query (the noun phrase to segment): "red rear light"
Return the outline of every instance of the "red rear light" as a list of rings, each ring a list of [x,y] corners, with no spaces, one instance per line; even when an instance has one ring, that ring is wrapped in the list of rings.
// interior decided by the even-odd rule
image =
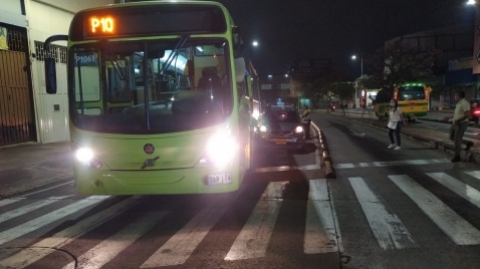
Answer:
[[[475,110],[473,113],[476,115],[480,115],[480,110]]]

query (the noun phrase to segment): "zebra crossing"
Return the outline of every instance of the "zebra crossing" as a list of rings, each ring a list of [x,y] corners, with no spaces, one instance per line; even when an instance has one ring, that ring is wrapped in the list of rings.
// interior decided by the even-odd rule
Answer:
[[[28,245],[0,261],[0,268],[30,268],[43,259],[47,259],[57,249],[63,249],[76,240],[88,239],[90,233],[101,226],[109,224],[119,217],[129,217],[129,212],[143,205],[144,197],[126,197],[73,222],[52,234],[37,239],[33,245]],[[276,228],[283,204],[287,202],[282,196],[288,182],[270,182],[256,203],[245,222],[238,231],[228,250],[222,256],[224,262],[258,259],[268,256],[268,247]],[[381,250],[411,249],[423,247],[410,232],[407,224],[396,214],[380,189],[372,187],[368,177],[356,177],[346,178],[370,228],[375,241]],[[146,259],[139,262],[139,268],[155,268],[185,264],[233,204],[240,197],[236,197],[226,203],[209,202],[206,206],[199,210],[167,239],[146,255]],[[327,179],[311,179],[308,183],[308,199],[306,203],[305,227],[298,227],[303,233],[303,254],[310,255],[343,252],[342,223],[338,222],[334,198]],[[401,175],[388,175],[384,178],[396,186],[395,191],[405,194],[455,245],[480,245],[480,228],[465,219],[412,177]],[[89,249],[78,255],[75,261],[59,265],[62,269],[77,268],[101,268],[124,253],[128,248],[144,239],[145,235],[171,218],[175,218],[178,212],[167,207],[154,211],[143,212],[123,227],[97,242]],[[71,203],[40,216],[0,232],[0,246],[14,241],[38,230],[48,231],[47,227],[51,226],[79,211],[86,210],[116,198],[105,196],[90,196]],[[70,198],[70,196],[58,196],[23,204],[29,197],[15,198],[0,200],[0,223],[27,216],[31,212],[45,208]],[[480,190],[444,172],[432,172],[424,174],[480,210]],[[462,174],[473,180],[480,180],[480,171],[466,171]]]

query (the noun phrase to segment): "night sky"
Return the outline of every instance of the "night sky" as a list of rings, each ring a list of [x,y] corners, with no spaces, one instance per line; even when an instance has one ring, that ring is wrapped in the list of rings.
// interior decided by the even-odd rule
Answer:
[[[258,40],[260,46],[255,49],[254,64],[262,75],[278,72],[282,72],[285,65],[293,63],[293,59],[304,58],[331,58],[336,71],[344,72],[350,77],[358,77],[360,73],[360,62],[353,62],[350,58],[352,54],[367,55],[372,53],[383,45],[384,41],[397,36],[454,25],[467,24],[474,24],[474,7],[466,5],[467,0],[217,0],[225,5],[232,15],[235,22],[241,29],[244,42],[251,44],[253,40]]]

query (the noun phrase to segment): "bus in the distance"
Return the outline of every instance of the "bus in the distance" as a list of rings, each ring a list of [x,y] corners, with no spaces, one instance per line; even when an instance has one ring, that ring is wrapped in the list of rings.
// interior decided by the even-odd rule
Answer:
[[[75,156],[74,170],[75,182],[78,193],[88,195],[106,194],[112,195],[220,193],[237,191],[250,165],[253,130],[252,126],[253,88],[252,78],[248,73],[249,65],[241,55],[243,46],[236,27],[227,10],[220,3],[201,1],[170,1],[166,2],[145,2],[113,5],[80,11],[73,17],[68,34],[49,37],[45,43],[45,49],[54,41],[68,41],[68,92],[71,141]],[[47,93],[56,94],[55,58],[45,58],[45,65]]]
[[[406,83],[396,87],[393,94],[393,99],[397,100],[399,106],[402,110],[405,117],[409,120],[416,120],[417,117],[422,116],[426,116],[428,112],[429,108],[429,98],[432,88],[422,83]],[[375,104],[375,111],[376,115],[380,118],[388,118],[389,108],[389,102],[387,103],[379,103]]]

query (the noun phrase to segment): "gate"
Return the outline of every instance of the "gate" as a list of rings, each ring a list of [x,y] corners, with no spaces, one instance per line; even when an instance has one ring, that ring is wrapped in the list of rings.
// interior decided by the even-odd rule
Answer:
[[[0,50],[0,146],[36,140],[36,135],[33,104],[33,94],[31,88],[31,82],[30,69],[28,55],[28,43],[25,29],[0,24],[1,28],[6,29],[7,33],[7,42],[8,50]]]

